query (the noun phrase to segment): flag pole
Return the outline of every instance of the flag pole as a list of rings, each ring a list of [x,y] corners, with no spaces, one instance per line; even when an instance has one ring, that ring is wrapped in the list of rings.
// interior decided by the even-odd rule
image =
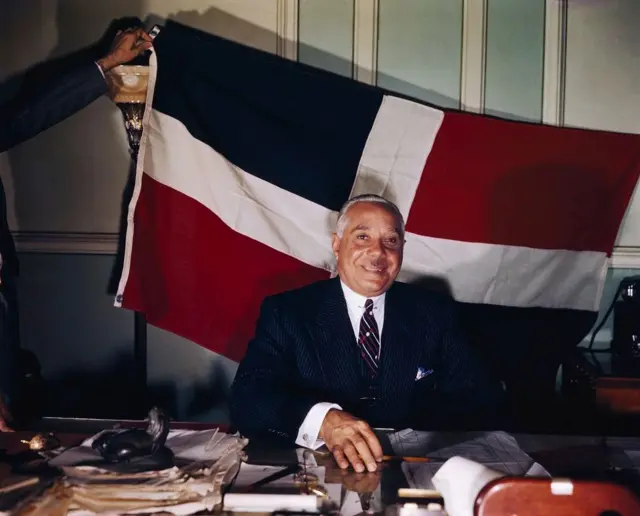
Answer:
[[[129,144],[129,151],[135,171],[137,167],[137,162],[143,126],[143,119],[148,82],[149,67],[144,65],[121,65],[110,71],[107,75],[111,98],[121,110]],[[147,332],[147,320],[143,312],[134,311],[134,335],[133,354],[136,396],[135,411],[136,416],[144,419],[148,413]]]

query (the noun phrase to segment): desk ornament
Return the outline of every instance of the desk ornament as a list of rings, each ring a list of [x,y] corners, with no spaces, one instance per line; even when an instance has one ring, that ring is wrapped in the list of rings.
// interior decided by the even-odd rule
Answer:
[[[173,454],[165,445],[170,427],[168,415],[161,409],[154,406],[149,412],[148,419],[149,424],[146,430],[135,428],[131,429],[107,431],[99,435],[92,444],[92,448],[100,454],[104,460],[110,463],[134,463],[142,461],[148,464],[150,468],[155,469],[173,466]]]
[[[28,445],[30,451],[41,453],[48,452],[59,448],[61,444],[59,439],[51,432],[49,433],[40,433],[35,435],[29,440],[21,440],[21,443]]]

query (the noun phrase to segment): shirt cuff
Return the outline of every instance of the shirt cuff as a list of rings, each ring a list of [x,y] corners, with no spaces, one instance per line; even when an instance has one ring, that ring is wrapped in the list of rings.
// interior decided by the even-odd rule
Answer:
[[[315,450],[324,445],[324,441],[318,438],[321,427],[325,417],[329,410],[333,409],[342,410],[342,407],[334,403],[322,402],[312,406],[299,429],[295,443],[299,446],[310,448]]]
[[[105,77],[106,79],[105,74],[101,67],[98,63],[97,61],[95,62],[94,62],[100,72],[104,79]]]

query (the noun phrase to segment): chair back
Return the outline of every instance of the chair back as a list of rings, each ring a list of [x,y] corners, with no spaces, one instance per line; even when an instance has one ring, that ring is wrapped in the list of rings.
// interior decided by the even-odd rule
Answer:
[[[640,500],[629,490],[623,486],[613,483],[596,481],[561,479],[526,478],[520,477],[502,477],[491,482],[484,487],[477,496],[474,511],[475,516],[510,516],[515,514],[519,516],[560,514],[564,516],[623,516],[640,515]]]

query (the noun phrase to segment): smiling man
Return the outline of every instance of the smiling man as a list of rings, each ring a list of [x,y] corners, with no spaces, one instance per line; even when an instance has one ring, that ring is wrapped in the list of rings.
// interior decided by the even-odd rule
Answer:
[[[255,335],[239,368],[232,386],[231,415],[234,424],[247,436],[275,435],[305,447],[316,448],[326,444],[342,469],[352,465],[356,471],[374,471],[382,457],[381,446],[371,427],[419,428],[454,427],[472,429],[480,420],[496,413],[502,402],[502,391],[498,383],[490,381],[467,345],[455,320],[454,303],[451,299],[415,286],[395,281],[402,264],[404,243],[404,223],[402,215],[393,203],[377,195],[362,195],[351,199],[341,208],[332,242],[339,277],[267,298],[263,303]]]

